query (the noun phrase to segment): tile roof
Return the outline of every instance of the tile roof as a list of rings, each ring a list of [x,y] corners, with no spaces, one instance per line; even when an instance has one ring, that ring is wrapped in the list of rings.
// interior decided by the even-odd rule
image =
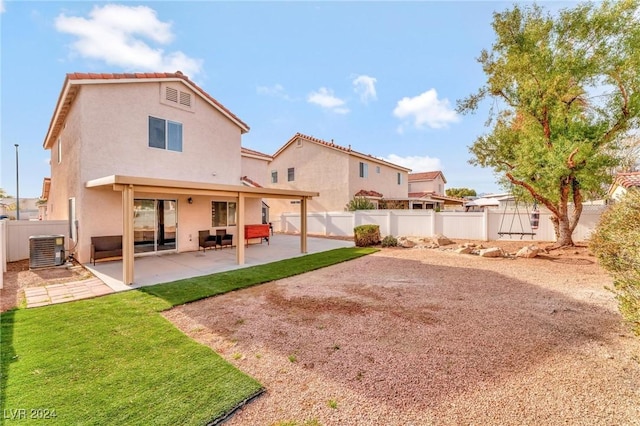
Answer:
[[[244,177],[241,177],[241,181],[249,186],[255,187],[258,188],[262,188],[263,186],[246,176],[242,176]]]
[[[443,173],[440,171],[428,171],[430,172],[411,173],[409,174],[408,179],[411,183],[413,181],[432,180],[437,179],[438,175],[442,175],[442,177],[446,184],[446,180],[444,177]]]
[[[256,156],[263,157],[270,160],[272,159],[272,156],[261,152],[250,149],[243,147],[241,147],[241,153],[243,154],[247,154]]]
[[[625,188],[636,187],[640,187],[640,172],[630,172],[626,173],[618,173],[615,179],[615,183]]]
[[[46,149],[56,138],[61,128],[62,124],[78,92],[78,86],[84,82],[93,81],[97,82],[101,80],[113,83],[122,80],[122,83],[141,82],[157,80],[163,80],[174,81],[177,79],[181,80],[204,98],[213,104],[216,108],[233,121],[241,128],[243,133],[249,132],[249,126],[180,71],[172,73],[79,73],[69,73],[66,75],[62,90],[59,97],[54,114],[51,121],[44,144]]]
[[[370,190],[359,190],[355,195],[355,196],[360,197],[375,197],[382,198],[383,196],[384,195],[376,191]]]
[[[273,156],[274,158],[289,145],[297,139],[300,138],[331,148],[350,154],[370,159],[380,163],[385,164],[391,167],[409,172],[410,169],[384,160],[373,156],[369,154],[365,154],[352,149],[350,145],[346,147],[336,144],[332,141],[328,142],[318,138],[297,132],[294,136],[281,147]]]

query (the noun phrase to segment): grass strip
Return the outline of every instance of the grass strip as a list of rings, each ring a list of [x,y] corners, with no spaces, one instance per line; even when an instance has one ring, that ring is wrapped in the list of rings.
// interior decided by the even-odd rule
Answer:
[[[294,275],[375,252],[371,249],[348,248],[294,258],[289,260],[146,288],[142,291],[131,291],[103,297],[27,310],[20,309],[0,314],[1,373],[0,380],[0,404],[3,414],[0,420],[3,424],[17,424],[48,420],[61,424],[88,425],[118,424],[137,425],[202,425],[224,417],[242,402],[251,398],[263,390],[260,383],[238,370],[209,348],[190,339],[159,313],[176,305],[272,280]]]
[[[175,306],[263,283],[285,278],[357,258],[378,251],[374,248],[356,247],[354,248],[341,248],[251,267],[199,277],[190,278],[162,284],[141,288],[140,291],[156,296]]]

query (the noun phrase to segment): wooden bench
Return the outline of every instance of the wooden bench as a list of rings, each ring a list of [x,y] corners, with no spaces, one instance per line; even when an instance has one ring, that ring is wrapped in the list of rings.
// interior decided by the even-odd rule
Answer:
[[[245,234],[246,246],[249,242],[249,239],[260,238],[260,242],[262,243],[262,240],[265,238],[269,246],[270,227],[269,224],[256,224],[252,225],[245,225]]]
[[[111,236],[101,236],[91,237],[91,260],[95,266],[95,261],[100,259],[116,257],[122,257],[122,235],[113,235]]]

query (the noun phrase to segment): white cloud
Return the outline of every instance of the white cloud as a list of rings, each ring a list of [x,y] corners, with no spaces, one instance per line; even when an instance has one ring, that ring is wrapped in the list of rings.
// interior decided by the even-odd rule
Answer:
[[[349,113],[349,109],[345,105],[345,101],[339,98],[334,96],[333,91],[322,86],[318,91],[310,93],[307,98],[307,102],[314,104],[338,114],[345,114]]]
[[[0,13],[4,13],[5,11],[5,4],[4,0],[0,0]]]
[[[102,7],[97,6],[92,9],[88,18],[60,15],[55,19],[55,26],[58,31],[74,35],[78,38],[71,46],[74,53],[87,58],[103,61],[108,64],[134,71],[174,72],[179,70],[189,77],[194,77],[202,71],[202,60],[189,57],[181,51],[165,53],[162,48],[150,46],[149,42],[165,45],[171,42],[174,36],[171,30],[171,23],[159,21],[155,10],[145,6],[129,6],[109,4]]]
[[[442,164],[440,159],[427,156],[412,156],[402,157],[395,154],[391,154],[385,157],[382,157],[383,160],[411,169],[413,173],[442,170]]]
[[[405,97],[398,101],[397,105],[393,112],[394,116],[406,121],[397,132],[402,133],[407,123],[412,123],[416,128],[421,129],[425,126],[436,129],[446,127],[448,124],[458,122],[459,118],[456,112],[451,107],[448,99],[438,99],[437,91],[433,88],[413,98]]]
[[[354,87],[354,91],[359,95],[362,102],[366,104],[370,101],[377,99],[377,95],[375,85],[378,79],[365,75],[358,75],[352,82]]]
[[[281,98],[287,100],[291,100],[290,96],[286,93],[283,86],[279,84],[276,84],[272,86],[258,86],[256,89],[257,93],[263,95]]]

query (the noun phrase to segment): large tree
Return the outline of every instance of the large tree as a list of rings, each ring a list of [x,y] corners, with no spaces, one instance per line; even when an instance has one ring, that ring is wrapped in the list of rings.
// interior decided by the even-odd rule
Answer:
[[[524,7],[516,5],[511,9],[494,14],[493,26],[496,38],[491,50],[483,50],[478,59],[487,77],[486,84],[475,93],[458,103],[459,112],[474,112],[483,100],[493,100],[487,124],[491,130],[476,140],[470,148],[473,164],[493,168],[502,179],[502,183],[527,195],[551,211],[558,246],[573,245],[572,234],[582,213],[583,195],[599,188],[610,178],[609,173],[618,160],[616,148],[623,135],[637,126],[640,109],[640,16],[637,0],[581,4],[571,9],[564,9],[553,15],[536,5]]]
[[[477,194],[475,190],[464,187],[460,187],[462,188],[450,188],[445,191],[446,195],[449,196],[461,198],[469,196],[476,196]]]

